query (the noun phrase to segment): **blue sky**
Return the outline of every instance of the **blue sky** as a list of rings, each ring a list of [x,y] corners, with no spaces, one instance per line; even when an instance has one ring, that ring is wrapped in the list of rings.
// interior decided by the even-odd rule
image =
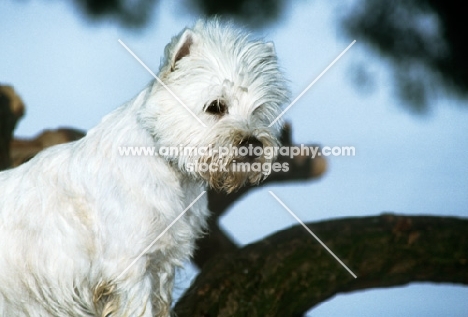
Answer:
[[[296,224],[295,220],[266,192],[272,190],[305,222],[348,216],[376,215],[388,211],[404,214],[423,214],[468,217],[468,108],[453,96],[435,100],[431,112],[423,116],[412,115],[395,97],[388,64],[384,59],[369,51],[364,43],[357,42],[303,98],[288,111],[285,117],[293,125],[293,138],[296,143],[317,143],[330,146],[355,146],[356,157],[337,157],[329,159],[329,171],[320,181],[274,185],[255,191],[235,205],[221,221],[221,225],[240,244],[251,243],[273,232]],[[168,0],[161,1],[149,26],[138,32],[124,30],[110,23],[90,23],[63,1],[8,1],[1,1],[0,40],[0,82],[13,84],[27,106],[27,113],[17,128],[16,136],[33,136],[45,128],[70,127],[88,129],[97,124],[103,116],[138,93],[152,78],[117,41],[122,39],[152,70],[157,71],[164,47],[171,37],[197,18]],[[274,42],[281,65],[290,81],[293,96],[298,95],[353,39],[344,37],[337,26],[336,12],[346,9],[334,7],[323,1],[297,1],[295,5],[288,7],[283,19],[276,24],[256,32]],[[368,291],[335,297],[310,312],[310,316],[464,316],[468,313],[468,288],[448,285],[415,284],[408,287]],[[354,87],[350,75],[356,64],[366,62],[375,80],[375,89],[370,93],[364,94]],[[179,275],[180,287],[184,287],[195,272],[189,267]]]

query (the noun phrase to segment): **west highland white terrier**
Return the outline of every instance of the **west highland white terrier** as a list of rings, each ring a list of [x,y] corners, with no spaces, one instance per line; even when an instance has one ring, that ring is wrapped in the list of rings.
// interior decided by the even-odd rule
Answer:
[[[251,39],[248,34],[216,20],[198,22],[194,27],[185,29],[167,45],[158,75],[159,81],[155,80],[132,100],[118,108],[107,116],[81,140],[49,148],[19,167],[0,173],[0,316],[169,316],[175,268],[191,257],[195,239],[201,235],[208,215],[205,191],[206,185],[229,192],[244,185],[258,183],[266,176],[264,170],[236,170],[235,162],[269,164],[274,158],[260,153],[262,148],[276,146],[280,125],[276,123],[270,127],[289,95],[283,75],[279,69],[273,44]],[[155,148],[155,155],[126,155],[129,147]],[[241,155],[235,151],[226,153],[218,148],[261,149],[255,152]],[[163,150],[170,147],[193,149],[188,155]]]

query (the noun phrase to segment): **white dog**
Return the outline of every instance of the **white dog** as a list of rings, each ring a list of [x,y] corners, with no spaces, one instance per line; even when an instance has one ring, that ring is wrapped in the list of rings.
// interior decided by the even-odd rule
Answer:
[[[202,195],[206,185],[229,192],[249,183],[258,183],[266,175],[258,171],[237,171],[232,166],[234,161],[269,163],[270,159],[262,155],[231,155],[224,157],[215,151],[201,156],[176,154],[136,156],[123,155],[118,150],[125,146],[161,147],[166,146],[209,147],[237,146],[253,148],[277,145],[278,124],[268,127],[279,113],[289,94],[278,67],[273,44],[251,39],[244,33],[215,21],[200,21],[191,29],[186,29],[167,46],[158,76],[164,85],[155,80],[132,100],[115,110],[79,141],[49,148],[18,168],[0,173],[0,316],[169,316],[174,270],[192,255],[195,240],[203,231],[208,214],[206,195]],[[193,163],[215,163],[221,161],[227,163],[228,169],[196,170]],[[196,200],[194,204],[176,221],[177,217]]]

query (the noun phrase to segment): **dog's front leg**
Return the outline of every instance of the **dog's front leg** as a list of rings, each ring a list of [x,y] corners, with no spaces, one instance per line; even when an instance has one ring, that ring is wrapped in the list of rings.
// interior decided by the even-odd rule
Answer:
[[[153,309],[155,316],[160,317],[166,317],[170,316],[170,312],[172,301],[172,294],[174,282],[175,275],[174,264],[170,261],[166,261],[164,262],[160,262],[150,268],[154,277],[154,288]]]
[[[141,279],[138,283],[132,285],[130,281],[122,281],[116,284],[102,282],[97,285],[94,291],[94,295],[93,300],[95,304],[96,312],[96,316],[103,317],[169,317],[170,302],[166,312],[155,312],[153,304],[154,300],[154,282],[149,274]]]

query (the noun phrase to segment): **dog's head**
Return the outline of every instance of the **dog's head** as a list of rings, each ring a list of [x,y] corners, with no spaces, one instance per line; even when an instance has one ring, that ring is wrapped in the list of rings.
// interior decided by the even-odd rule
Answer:
[[[279,69],[273,44],[258,40],[253,40],[245,33],[229,25],[223,25],[217,20],[199,22],[191,29],[186,29],[176,36],[166,48],[159,74],[162,84],[155,81],[141,118],[143,124],[150,130],[156,141],[157,146],[176,147],[179,151],[167,152],[166,158],[176,164],[180,170],[207,181],[211,187],[229,192],[238,188],[247,183],[257,184],[269,173],[268,166],[275,159],[271,149],[278,145],[277,138],[281,124],[276,119],[281,111],[281,106],[288,100],[289,92],[283,75]]]

